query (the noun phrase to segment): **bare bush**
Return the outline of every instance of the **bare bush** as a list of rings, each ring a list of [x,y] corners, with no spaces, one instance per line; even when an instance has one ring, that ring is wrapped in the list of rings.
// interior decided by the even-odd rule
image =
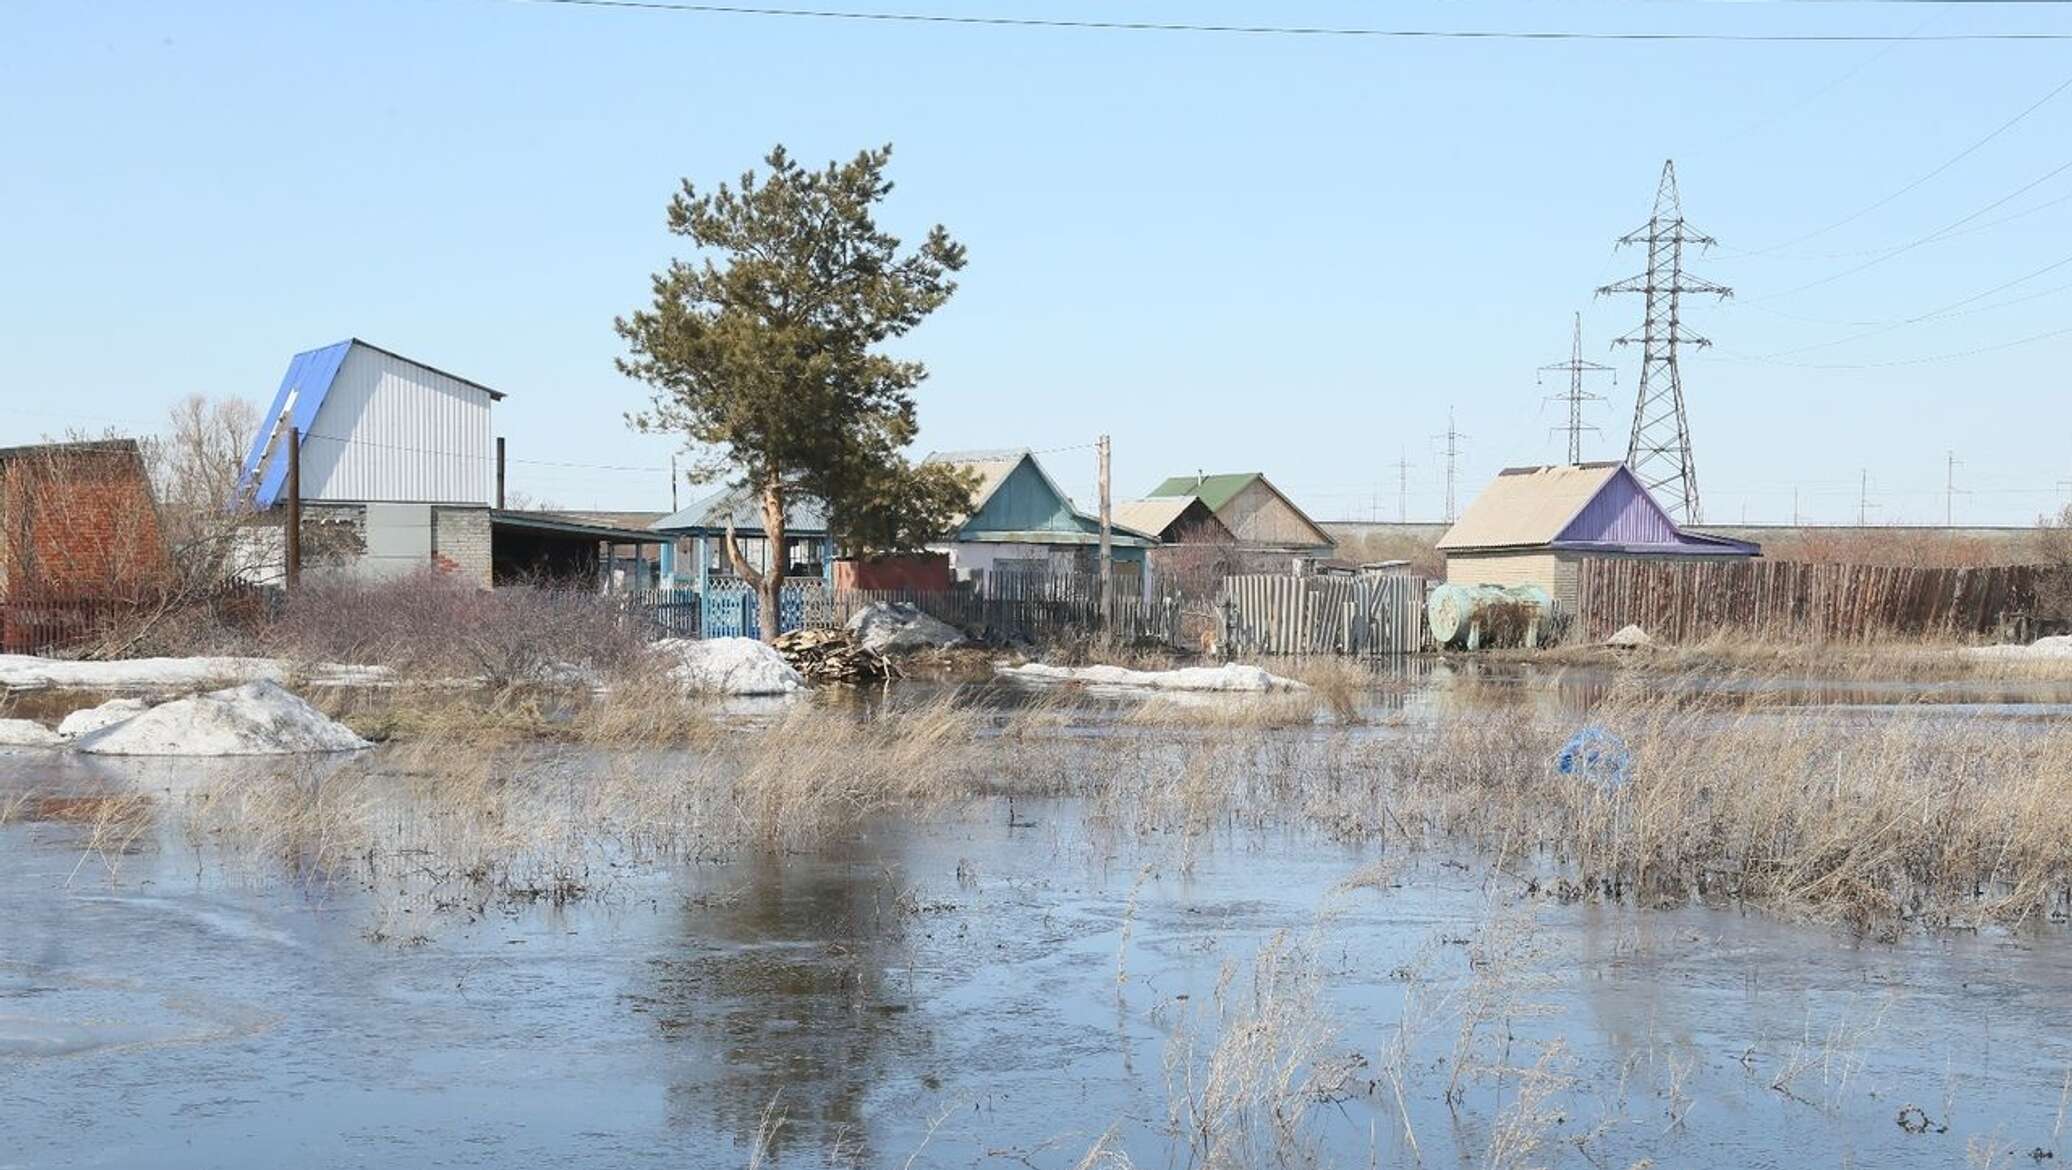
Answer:
[[[636,615],[607,595],[539,586],[508,586],[489,591],[430,568],[386,580],[311,582],[289,596],[279,618],[256,632],[257,650],[303,662],[337,662],[390,666],[407,678],[473,677],[495,684],[582,681],[585,671],[601,676],[638,669],[644,657],[645,634]]]

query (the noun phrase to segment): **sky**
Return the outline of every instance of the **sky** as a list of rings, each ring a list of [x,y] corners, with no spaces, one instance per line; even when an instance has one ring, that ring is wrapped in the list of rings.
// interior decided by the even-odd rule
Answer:
[[[494,426],[510,440],[512,489],[569,508],[666,509],[673,441],[627,428],[648,392],[615,371],[614,317],[646,305],[649,274],[686,250],[662,220],[678,181],[732,181],[778,142],[811,163],[892,142],[895,189],[882,221],[911,240],[939,222],[970,249],[958,295],[899,346],[928,364],[917,451],[1028,446],[1083,506],[1093,504],[1096,435],[1113,435],[1115,494],[1130,499],[1171,474],[1263,470],[1318,519],[1438,519],[1444,507],[1448,411],[1460,433],[1456,478],[1462,503],[1502,466],[1562,461],[1565,375],[1536,372],[1569,356],[1571,314],[1581,312],[1586,356],[1617,370],[1593,381],[1585,457],[1624,453],[1641,354],[1609,343],[1641,322],[1640,298],[1591,295],[1646,263],[1614,240],[1646,222],[1664,159],[1675,159],[1687,219],[1720,242],[1686,267],[1736,295],[1685,303],[1685,326],[1716,344],[1683,352],[1683,375],[1706,520],[1768,522],[2028,523],[2072,499],[2072,58],[2067,41],[1935,40],[1955,34],[2072,31],[2072,5],[1966,3],[1412,2],[824,0],[854,11],[1414,29],[1900,36],[1896,41],[1408,39],[861,22],[489,0],[13,1],[0,53],[0,443],[77,430],[149,432],[190,392],[269,400],[292,353],[354,335],[504,391]]]

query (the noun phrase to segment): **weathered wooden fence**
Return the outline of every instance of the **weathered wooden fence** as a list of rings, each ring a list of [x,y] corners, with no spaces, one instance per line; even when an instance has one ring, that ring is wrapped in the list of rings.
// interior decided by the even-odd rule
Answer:
[[[1405,573],[1358,577],[1243,575],[1226,580],[1221,601],[1227,650],[1232,653],[1390,656],[1421,652],[1426,646],[1424,613],[1425,579]]]
[[[1993,633],[2030,610],[2038,570],[2028,567],[1927,568],[1754,560],[1725,563],[1673,563],[1587,558],[1578,565],[1576,629],[1581,638],[1598,642],[1628,624],[1637,625],[1657,640],[1692,641],[1720,632],[1782,638],[1846,641],[1896,635]]]

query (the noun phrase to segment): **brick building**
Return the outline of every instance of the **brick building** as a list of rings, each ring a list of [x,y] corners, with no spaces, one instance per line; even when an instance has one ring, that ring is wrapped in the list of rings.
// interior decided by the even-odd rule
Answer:
[[[114,610],[150,599],[170,583],[171,563],[148,476],[138,447],[131,439],[37,445],[0,449],[0,645],[12,652],[71,640],[89,633]]]

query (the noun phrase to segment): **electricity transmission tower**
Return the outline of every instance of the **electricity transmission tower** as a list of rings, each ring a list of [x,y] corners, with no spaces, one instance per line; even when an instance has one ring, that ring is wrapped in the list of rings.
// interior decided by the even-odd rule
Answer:
[[[1407,523],[1408,475],[1411,465],[1407,459],[1407,454],[1399,450],[1399,459],[1394,465],[1398,473],[1398,524]]]
[[[1456,519],[1456,472],[1460,440],[1469,437],[1458,431],[1455,425],[1453,408],[1449,406],[1447,431],[1432,438],[1444,439],[1446,443],[1445,454],[1446,460],[1445,479],[1444,520],[1450,524]]]
[[[1578,311],[1574,317],[1571,358],[1564,362],[1551,363],[1538,368],[1540,376],[1556,371],[1566,371],[1569,375],[1568,391],[1549,399],[1565,401],[1569,407],[1566,428],[1568,435],[1568,464],[1581,464],[1581,435],[1586,430],[1595,432],[1599,429],[1582,421],[1582,404],[1587,401],[1605,401],[1602,396],[1584,390],[1584,375],[1594,373],[1612,373],[1616,385],[1616,374],[1612,367],[1585,360],[1582,355],[1580,315]]]
[[[1682,329],[1680,300],[1687,293],[1730,297],[1732,289],[1686,274],[1682,266],[1685,246],[1708,247],[1716,241],[1686,224],[1681,208],[1672,159],[1664,163],[1650,221],[1617,241],[1621,246],[1639,243],[1647,245],[1647,269],[1641,274],[1598,289],[1597,294],[1640,293],[1645,297],[1644,321],[1638,334],[1623,335],[1613,343],[1626,346],[1638,340],[1642,346],[1642,363],[1627,461],[1633,471],[1675,517],[1692,523],[1703,520],[1678,361],[1678,346],[1706,347],[1710,341]]]

